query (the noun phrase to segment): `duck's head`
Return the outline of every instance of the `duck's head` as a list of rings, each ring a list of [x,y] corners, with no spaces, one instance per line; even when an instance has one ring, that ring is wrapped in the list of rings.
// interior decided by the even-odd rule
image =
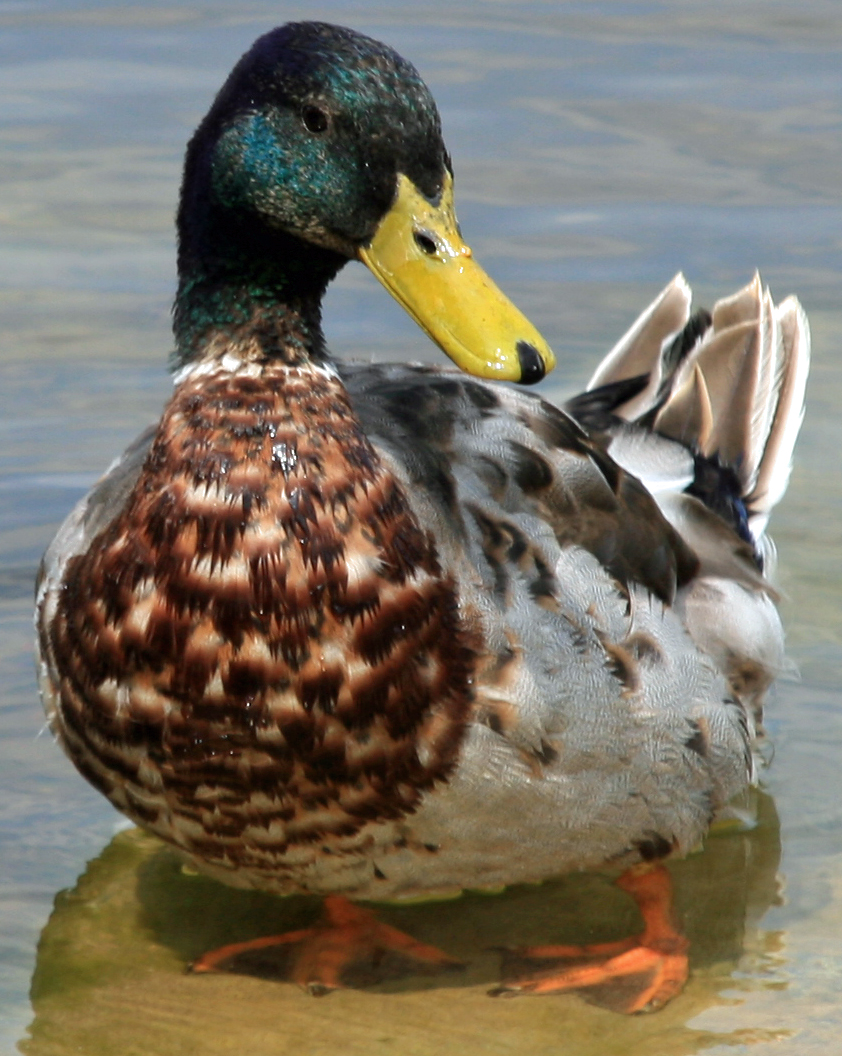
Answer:
[[[327,283],[348,259],[361,259],[421,326],[461,368],[481,376],[525,382],[539,381],[555,362],[544,339],[480,269],[461,237],[453,209],[451,167],[434,101],[414,67],[385,45],[346,29],[321,23],[292,23],[264,35],[240,60],[194,135],[187,152],[179,218],[180,289],[175,312],[180,362],[193,358],[210,328],[243,323],[248,312],[270,313],[272,305],[295,312],[313,332],[311,353],[319,353],[318,305]]]

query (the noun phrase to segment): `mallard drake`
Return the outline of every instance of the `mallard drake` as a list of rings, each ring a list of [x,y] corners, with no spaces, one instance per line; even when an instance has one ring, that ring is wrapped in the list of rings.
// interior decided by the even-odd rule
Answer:
[[[643,909],[644,934],[617,945],[523,951],[502,992],[565,990],[624,976],[643,978],[624,1010],[656,1008],[679,990],[687,973],[686,945],[671,921],[665,857],[697,846],[717,812],[752,781],[754,744],[765,690],[784,665],[782,633],[767,572],[772,553],[763,533],[769,512],[784,491],[802,411],[809,342],[805,317],[794,298],[776,306],[757,280],[712,311],[691,313],[689,288],[679,275],[607,356],[585,393],[563,409],[499,381],[539,381],[554,362],[546,342],[483,274],[462,241],[453,209],[451,167],[433,100],[414,68],[383,44],[333,25],[299,22],[262,36],[233,71],[188,146],[178,220],[180,280],[175,307],[175,390],[158,424],[138,439],[69,515],[44,558],[36,597],[41,686],[52,730],[81,773],[130,819],[178,847],[196,866],[231,885],[326,895],[327,920],[315,929],[260,941],[301,945],[294,978],[316,991],[339,985],[346,948],[398,947],[421,960],[446,967],[449,957],[386,927],[350,900],[380,900],[539,880],[574,870],[611,867]],[[319,305],[329,280],[352,259],[361,259],[468,376],[450,367],[335,365],[323,339]],[[231,946],[196,963],[197,971],[229,963],[242,949]],[[543,958],[584,957],[588,962],[549,971]]]

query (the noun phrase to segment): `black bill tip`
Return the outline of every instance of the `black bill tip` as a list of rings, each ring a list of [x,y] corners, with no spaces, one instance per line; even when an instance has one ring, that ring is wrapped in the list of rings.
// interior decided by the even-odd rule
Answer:
[[[517,343],[516,348],[521,372],[520,383],[525,384],[535,384],[543,379],[546,373],[546,366],[537,349],[527,341],[522,340]]]

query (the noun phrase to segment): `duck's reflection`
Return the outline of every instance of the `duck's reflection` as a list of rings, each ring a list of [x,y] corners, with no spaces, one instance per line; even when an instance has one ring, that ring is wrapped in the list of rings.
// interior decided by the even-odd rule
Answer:
[[[533,886],[518,886],[494,895],[467,893],[450,902],[377,906],[380,919],[448,952],[466,965],[461,972],[426,976],[399,974],[400,964],[367,965],[349,984],[369,987],[364,997],[347,992],[319,1003],[287,984],[225,977],[186,976],[184,968],[205,950],[257,936],[309,927],[319,916],[320,901],[309,897],[282,898],[235,890],[184,870],[178,857],[153,838],[134,830],[119,834],[88,867],[73,890],[61,893],[40,941],[31,993],[36,1017],[23,1051],[39,1055],[43,1038],[62,1036],[68,1044],[49,1052],[75,1051],[76,1030],[109,1031],[109,1016],[119,1018],[123,1032],[134,1022],[140,1039],[149,1026],[148,1007],[152,992],[166,993],[190,1022],[197,1001],[203,1004],[201,1024],[210,1030],[225,1001],[269,1003],[278,1011],[293,1001],[299,1016],[324,1018],[326,1011],[356,998],[363,1009],[378,993],[399,1018],[403,1000],[424,995],[431,1015],[445,994],[450,1015],[460,1001],[482,1009],[488,1024],[500,1014],[512,1026],[524,1015],[534,1023],[536,1011],[565,1000],[565,1016],[607,1016],[574,997],[492,1002],[484,992],[500,980],[500,948],[530,944],[604,942],[634,933],[640,926],[633,903],[603,875],[582,874]],[[748,831],[725,831],[709,838],[704,851],[670,864],[675,883],[677,916],[690,942],[691,978],[684,996],[648,1021],[683,1022],[716,1003],[721,990],[734,987],[734,969],[740,964],[741,987],[762,986],[763,957],[780,943],[760,930],[764,912],[778,901],[779,823],[772,798],[758,791],[753,798],[758,823]],[[263,963],[255,968],[256,975],[284,977],[282,958],[275,965]],[[619,1031],[643,1021],[615,1017]],[[688,1052],[686,1034],[681,1044],[659,1050]],[[95,1020],[86,1025],[86,1008]]]

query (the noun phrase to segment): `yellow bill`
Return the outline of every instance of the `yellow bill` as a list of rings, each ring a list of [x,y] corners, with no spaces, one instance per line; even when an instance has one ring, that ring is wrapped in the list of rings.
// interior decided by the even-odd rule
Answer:
[[[404,174],[399,175],[396,199],[367,246],[360,250],[360,258],[410,315],[459,367],[475,376],[526,383],[539,382],[555,365],[555,357],[542,336],[481,269],[460,236],[453,205],[452,177],[448,174],[438,203],[429,201]]]

